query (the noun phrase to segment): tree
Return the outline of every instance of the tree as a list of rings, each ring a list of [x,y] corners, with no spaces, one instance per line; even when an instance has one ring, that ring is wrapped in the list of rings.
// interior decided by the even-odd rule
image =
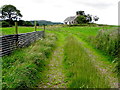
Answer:
[[[19,26],[35,26],[29,21],[19,20],[18,23]]]
[[[25,21],[23,20],[19,20],[18,23],[19,26],[24,26],[25,25]]]
[[[1,18],[5,20],[8,19],[9,21],[16,20],[20,19],[22,17],[22,13],[21,15],[20,10],[18,10],[15,6],[11,5],[3,5],[0,9],[0,14],[3,16],[0,16]]]
[[[33,26],[33,24],[29,21],[25,21],[24,27],[25,26]]]
[[[0,22],[2,25],[2,27],[9,27],[10,26],[8,22],[4,21],[2,21]]]
[[[93,17],[94,21],[98,21],[99,19],[99,17],[95,16]]]
[[[92,15],[88,14],[86,15],[84,11],[78,11],[76,12],[77,16],[76,20],[78,24],[87,23],[93,22],[92,21],[92,20],[97,21],[99,20],[99,17],[95,16],[93,17]]]
[[[77,17],[76,20],[78,24],[86,23],[86,19],[85,15],[81,15]]]
[[[77,11],[76,14],[79,15],[85,15],[84,11]]]
[[[88,23],[92,21],[92,15],[88,14],[86,16],[86,22],[88,22]]]

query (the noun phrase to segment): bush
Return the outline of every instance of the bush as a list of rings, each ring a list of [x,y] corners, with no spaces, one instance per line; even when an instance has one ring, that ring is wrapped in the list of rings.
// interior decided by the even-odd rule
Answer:
[[[6,21],[1,21],[2,25],[2,27],[10,27],[11,25]]]
[[[20,20],[19,22],[18,20],[18,25],[21,26],[35,26],[29,21]]]
[[[22,25],[25,26],[33,26],[33,24],[29,21],[24,21],[26,22]]]
[[[113,56],[117,56],[118,54],[118,46],[119,48],[118,44],[119,46],[118,41],[118,30],[116,29],[114,30],[100,30],[97,36],[96,35],[95,44],[96,42],[95,46],[96,44],[96,48],[100,49],[106,52],[106,54],[112,55]]]

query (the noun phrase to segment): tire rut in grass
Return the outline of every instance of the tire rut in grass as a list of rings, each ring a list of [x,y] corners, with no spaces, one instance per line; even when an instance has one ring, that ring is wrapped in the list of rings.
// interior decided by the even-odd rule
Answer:
[[[102,60],[105,59],[107,60],[108,58],[107,59],[104,55],[100,55],[96,52],[98,51],[96,51],[92,48],[88,47],[90,48],[86,47],[87,45],[88,44],[83,41],[82,42],[80,38],[79,37],[80,43],[84,45],[84,50],[85,48],[86,53],[88,53],[88,54],[91,59],[91,61],[93,65],[98,71],[100,73],[101,77],[104,77],[105,79],[109,84],[111,88],[118,88],[118,80],[117,75],[114,71],[113,73],[114,64],[107,61]]]
[[[64,81],[65,77],[64,74],[63,70],[64,72],[62,62],[64,54],[63,56],[64,49],[63,48],[64,45],[58,45],[60,46],[56,48],[53,53],[50,59],[48,60],[50,60],[48,66],[47,65],[47,70],[43,72],[45,77],[44,79],[39,86],[41,88],[66,88],[66,83]]]

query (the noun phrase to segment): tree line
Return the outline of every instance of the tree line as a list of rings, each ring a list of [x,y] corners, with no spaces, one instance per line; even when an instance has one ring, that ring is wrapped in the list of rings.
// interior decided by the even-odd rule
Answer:
[[[29,21],[25,21],[20,19],[23,17],[23,16],[20,11],[21,10],[18,10],[15,6],[11,5],[3,5],[0,9],[0,16],[2,24],[2,27],[9,27],[14,26],[14,22],[18,22],[18,25],[21,26],[33,26],[33,24]]]
[[[99,17],[98,16],[94,16],[89,14],[86,15],[84,11],[77,11],[76,14],[78,15],[76,19],[77,23],[79,24],[92,23],[99,20]]]
[[[14,22],[18,22],[18,25],[21,26],[34,26],[34,23],[33,23],[29,21],[25,21],[20,19],[23,17],[23,16],[20,11],[21,10],[18,10],[15,6],[11,5],[3,5],[0,9],[0,16],[2,24],[2,27],[9,27],[14,26]],[[99,17],[95,16],[93,17],[92,15],[88,14],[86,15],[84,11],[77,11],[79,12],[75,12],[79,15],[76,19],[77,23],[80,24],[89,23],[93,21],[98,21],[99,19]],[[36,24],[39,25],[39,23]]]

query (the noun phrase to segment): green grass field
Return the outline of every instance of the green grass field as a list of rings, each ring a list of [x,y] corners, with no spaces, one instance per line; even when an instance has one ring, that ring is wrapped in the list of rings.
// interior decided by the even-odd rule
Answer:
[[[11,27],[7,28],[0,28],[0,32],[3,33],[0,35],[4,36],[2,35],[7,35],[16,34],[15,27]],[[34,30],[35,32],[34,27],[18,27],[18,33],[20,34],[21,33],[25,33],[34,32]],[[39,27],[38,26],[37,31],[39,31],[43,30],[43,29]]]
[[[46,38],[38,41],[34,43],[30,46],[19,50],[17,50],[12,54],[8,56],[3,57],[3,87],[6,88],[25,88],[23,87],[30,88],[34,87],[41,88],[117,88],[118,86],[118,76],[117,78],[118,70],[118,65],[116,68],[118,58],[117,55],[118,55],[118,51],[116,47],[120,46],[117,42],[118,40],[116,32],[117,32],[117,28],[106,26],[108,27],[79,27],[81,26],[72,27],[64,26],[66,27],[58,26],[53,26],[51,27],[47,27],[46,30]],[[34,28],[30,27],[26,27],[26,30],[24,31],[25,27],[18,27],[22,29],[22,33],[28,32],[30,30],[34,30]],[[6,35],[9,34],[12,30],[12,28],[4,28],[3,30]]]

